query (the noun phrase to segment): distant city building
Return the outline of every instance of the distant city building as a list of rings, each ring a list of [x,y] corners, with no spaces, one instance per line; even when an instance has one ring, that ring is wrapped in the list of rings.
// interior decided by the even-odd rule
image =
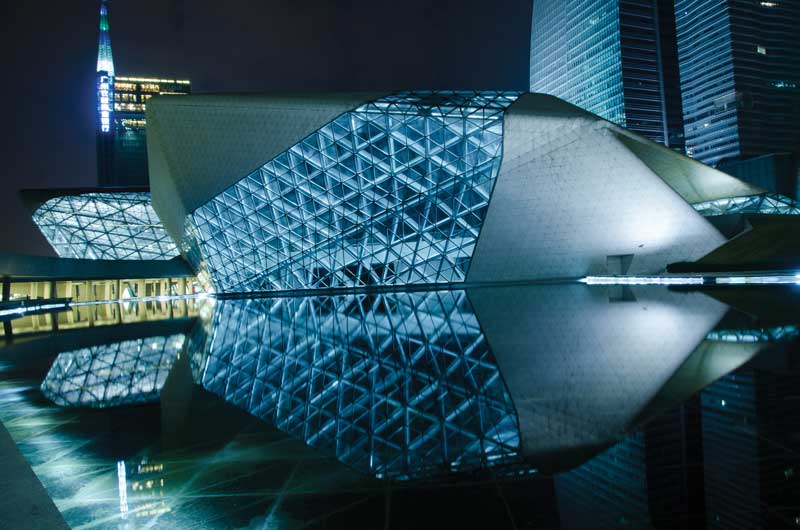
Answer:
[[[764,1],[735,0],[711,2],[703,0],[676,0],[675,7],[687,154],[713,166],[724,160],[748,158],[773,153],[794,153],[795,157],[800,149],[800,41],[797,37],[800,24],[800,3],[786,0]]]
[[[798,165],[797,155],[790,153],[770,153],[742,160],[738,159],[724,159],[717,164],[717,168],[744,181],[788,197],[798,198]]]
[[[147,163],[145,106],[148,99],[158,94],[190,94],[190,82],[186,80],[158,79],[130,77],[115,77],[114,82],[114,117],[113,121],[114,135],[114,154],[112,179],[100,184],[115,185],[139,185],[148,183],[148,167]]]
[[[148,99],[158,94],[189,94],[191,90],[190,80],[116,76],[111,47],[107,3],[103,0],[100,9],[100,29],[97,68],[97,108],[98,112],[97,135],[97,161],[98,181],[101,186],[139,186],[148,184],[145,106]]]
[[[671,1],[658,0],[535,0],[533,8],[530,63],[530,87],[532,92],[542,92],[557,96],[613,122],[677,150],[683,151],[683,139],[677,62]]]

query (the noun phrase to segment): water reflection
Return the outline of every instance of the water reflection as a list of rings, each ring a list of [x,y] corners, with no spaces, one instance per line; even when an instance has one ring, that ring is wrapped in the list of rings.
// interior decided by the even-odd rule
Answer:
[[[213,317],[190,343],[195,380],[205,388],[284,431],[362,471],[379,476],[415,478],[442,471],[521,466],[550,471],[571,469],[619,440],[641,422],[680,401],[747,359],[757,347],[732,358],[719,348],[710,348],[705,338],[728,310],[727,306],[699,293],[675,293],[657,288],[637,288],[621,301],[606,290],[572,286],[518,286],[457,291],[349,295],[218,302]]]
[[[432,292],[230,301],[218,303],[208,334],[190,345],[196,380],[207,390],[353,467],[378,477],[415,478],[442,471],[475,469],[483,465],[503,466],[519,461],[519,431],[513,403],[477,319],[463,291]]]
[[[760,314],[749,296],[735,300],[747,314],[719,301],[733,297],[630,286],[622,291],[602,287],[540,285],[441,291],[206,301],[188,318],[91,328],[20,340],[0,350],[0,417],[72,526],[91,528],[251,528],[350,527],[446,525],[453,522],[415,516],[424,503],[460,517],[461,525],[545,528],[768,528],[796,526],[800,493],[800,367],[796,353],[800,332],[797,306],[784,304]]]
[[[60,406],[114,407],[115,406],[156,402],[172,365],[184,347],[185,335],[179,334],[165,337],[144,338],[91,347],[59,354],[41,385],[42,393],[54,403]]]

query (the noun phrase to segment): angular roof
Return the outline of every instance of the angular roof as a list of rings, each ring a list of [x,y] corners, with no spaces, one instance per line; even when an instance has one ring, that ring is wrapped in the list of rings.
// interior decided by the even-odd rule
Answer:
[[[185,216],[303,138],[343,113],[379,96],[375,93],[277,94],[261,95],[162,95],[148,101],[146,113],[148,126],[147,143],[153,205],[169,234],[179,243],[182,238]]]

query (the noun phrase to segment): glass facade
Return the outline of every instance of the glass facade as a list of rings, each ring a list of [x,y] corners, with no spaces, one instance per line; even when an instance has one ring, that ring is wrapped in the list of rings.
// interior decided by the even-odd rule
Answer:
[[[195,379],[207,390],[361,472],[394,479],[419,478],[431,474],[519,464],[519,432],[515,409],[480,325],[463,291],[224,301],[218,302],[209,331],[197,326],[189,341]]]
[[[733,214],[794,215],[800,215],[800,203],[782,195],[771,193],[722,199],[692,205],[700,214],[706,217]]]
[[[184,252],[198,269],[207,271],[217,291],[258,291],[351,286],[460,282],[465,278],[501,162],[504,110],[519,96],[518,92],[405,92],[379,99],[341,115],[188,215]]]
[[[176,334],[164,337],[150,337],[91,347],[59,354],[41,385],[42,394],[58,406],[102,408],[158,401],[160,391],[174,362],[183,349],[186,335]]]
[[[797,38],[797,28],[800,23],[800,3],[792,1],[746,1],[708,2],[704,0],[676,0],[675,7],[687,148],[687,154],[713,166],[724,159],[749,157],[778,152],[797,152],[800,144],[800,42]]]
[[[674,18],[672,0],[535,0],[533,7],[533,19],[531,28],[530,91],[554,95],[650,139],[682,152],[684,143]]]
[[[534,3],[531,38],[530,73],[530,91],[552,94],[615,123],[626,125],[622,73],[619,2],[615,0],[594,0],[590,1],[572,0],[538,0]]]
[[[554,95],[655,141],[680,149],[682,145],[680,127],[673,126],[668,138],[665,91],[674,85],[664,83],[672,79],[675,57],[669,40],[661,38],[661,33],[669,30],[669,24],[660,24],[658,11],[666,9],[653,0],[559,0],[535,0],[533,10],[530,63],[530,87],[532,92],[540,92]],[[679,101],[676,91],[670,91],[671,101]]]
[[[178,250],[166,232],[151,205],[149,192],[120,193],[89,193],[78,195],[56,197],[47,201],[34,212],[33,220],[58,255],[65,258],[127,260],[165,260],[178,256]]]
[[[113,117],[114,138],[113,171],[109,178],[100,182],[101,185],[147,185],[149,178],[146,144],[146,120],[145,115],[146,103],[151,97],[161,94],[174,94],[185,95],[191,92],[190,81],[186,80],[116,77],[114,81],[113,98]]]

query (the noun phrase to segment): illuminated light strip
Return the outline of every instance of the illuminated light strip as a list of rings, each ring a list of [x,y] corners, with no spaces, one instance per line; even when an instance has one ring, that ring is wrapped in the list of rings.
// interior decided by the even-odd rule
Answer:
[[[579,280],[579,281],[588,285],[701,285],[705,283],[704,277],[682,277],[660,276],[587,276]]]
[[[800,284],[800,275],[796,274],[795,275],[775,276],[740,276],[720,277],[716,279],[716,284],[735,285],[753,285],[796,284]]]
[[[117,76],[114,78],[118,81],[137,82],[173,83],[180,84],[191,84],[190,80],[176,80],[166,79],[150,78],[128,77]]]
[[[800,274],[788,274],[784,275],[763,275],[741,276],[712,276],[706,277],[696,276],[587,276],[578,280],[588,285],[791,285],[800,285]]]
[[[118,487],[119,491],[120,513],[123,519],[127,518],[128,509],[127,494],[126,466],[124,461],[117,461]]]

